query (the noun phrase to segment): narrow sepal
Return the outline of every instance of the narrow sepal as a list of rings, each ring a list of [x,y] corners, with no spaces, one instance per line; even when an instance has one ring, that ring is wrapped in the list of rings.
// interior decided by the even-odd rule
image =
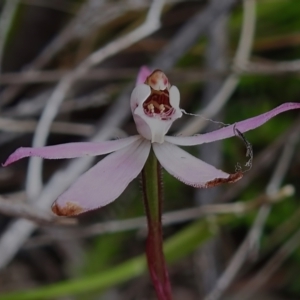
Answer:
[[[190,146],[213,142],[235,136],[236,134],[236,129],[243,133],[254,129],[262,125],[277,115],[289,110],[300,109],[300,103],[285,103],[265,113],[233,124],[214,131],[208,133],[191,136],[165,136],[165,141],[181,146]]]
[[[87,142],[69,143],[43,147],[37,148],[23,147],[19,148],[14,152],[10,155],[3,165],[6,166],[19,160],[26,157],[32,157],[32,156],[45,158],[46,159],[66,159],[85,156],[94,156],[106,154],[115,151],[119,150],[140,139],[138,135],[134,136],[117,140],[100,142]]]

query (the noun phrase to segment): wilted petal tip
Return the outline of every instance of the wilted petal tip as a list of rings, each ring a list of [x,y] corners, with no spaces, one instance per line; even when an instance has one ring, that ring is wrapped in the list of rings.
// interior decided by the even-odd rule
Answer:
[[[66,216],[66,217],[78,215],[82,213],[86,210],[74,202],[69,201],[67,202],[66,202],[65,206],[59,206],[55,201],[53,204],[51,208],[53,213],[59,216]]]
[[[233,174],[230,174],[228,178],[217,178],[213,180],[206,183],[203,187],[205,188],[209,188],[214,187],[220,184],[227,183],[234,183],[241,179],[243,177],[243,173],[240,171]]]

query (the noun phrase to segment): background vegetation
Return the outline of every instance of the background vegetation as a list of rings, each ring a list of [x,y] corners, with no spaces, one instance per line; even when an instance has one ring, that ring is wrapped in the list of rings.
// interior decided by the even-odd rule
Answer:
[[[135,127],[129,112],[129,97],[138,71],[141,65],[162,69],[181,92],[181,107],[191,113],[199,113],[205,118],[185,116],[174,124],[170,133],[193,134],[212,130],[221,126],[206,119],[232,123],[267,111],[283,103],[300,101],[300,4],[298,0],[234,0],[186,1],[110,0],[1,0],[0,5],[0,154],[2,163],[12,151],[21,146],[52,144],[88,140],[103,140],[135,134]],[[299,151],[300,125],[299,112],[295,111],[278,116],[260,128],[245,135],[254,149],[253,166],[238,183],[203,191],[186,186],[169,175],[164,173],[165,248],[175,299],[279,299],[300,299],[299,273],[300,267],[300,217],[299,198],[300,158]],[[76,219],[55,218],[50,212],[51,202],[95,161],[88,158],[69,161],[44,161],[42,165],[35,161],[24,160],[0,171],[0,299],[155,299],[143,258],[146,229],[138,179],[134,181],[117,201],[102,209],[88,213]],[[229,172],[233,172],[238,162],[243,166],[246,161],[244,144],[236,137],[220,143],[208,144],[191,150],[193,154]]]

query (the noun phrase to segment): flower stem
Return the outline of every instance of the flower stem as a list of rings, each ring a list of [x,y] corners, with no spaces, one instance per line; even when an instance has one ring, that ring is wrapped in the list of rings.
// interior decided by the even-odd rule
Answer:
[[[149,270],[153,284],[155,288],[157,296],[159,300],[172,300],[171,292],[171,288],[167,269],[163,251],[163,242],[161,218],[162,198],[162,188],[161,167],[152,149],[142,172],[142,180],[144,204],[145,205],[148,225],[148,235],[146,245],[146,253]]]

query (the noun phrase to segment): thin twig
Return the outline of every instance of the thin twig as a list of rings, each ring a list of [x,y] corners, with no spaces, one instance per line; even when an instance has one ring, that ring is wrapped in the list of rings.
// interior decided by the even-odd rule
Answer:
[[[10,216],[22,218],[33,221],[38,224],[43,225],[54,225],[52,224],[61,225],[72,225],[76,224],[76,219],[59,218],[50,213],[21,201],[16,201],[8,199],[4,199],[4,198],[0,196],[0,213]]]
[[[300,60],[298,59],[296,60],[286,61],[274,62],[262,63],[254,62],[250,62],[240,68],[241,67],[237,67],[239,72],[244,72],[250,74],[269,74],[274,75],[282,73],[287,73],[300,72]]]
[[[88,137],[92,135],[95,131],[95,127],[92,125],[64,122],[53,122],[50,129],[50,132],[55,133],[74,135],[84,136]],[[27,133],[31,133],[35,130],[37,123],[35,120],[20,120],[4,118],[0,118],[0,130],[3,131],[8,132]]]
[[[119,89],[119,85],[112,84],[83,96],[78,97],[74,98],[67,98],[62,104],[59,110],[58,114],[62,114],[85,109],[89,108],[102,106],[108,104],[112,94]],[[2,116],[13,118],[14,117],[20,118],[31,117],[39,115],[44,108],[51,93],[48,89],[47,91],[39,94],[35,97],[27,100],[24,100],[12,107],[3,111]]]
[[[270,62],[266,63],[256,62],[247,62],[243,67],[237,66],[236,70],[240,76],[247,75],[284,75],[288,73],[300,73],[300,60],[292,60],[290,61]],[[13,84],[22,84],[56,82],[60,80],[69,73],[64,70],[42,71],[35,70],[33,71],[25,71],[21,73],[17,72],[0,74],[0,85]],[[168,76],[172,81],[189,82],[199,82],[200,80],[204,80],[218,78],[222,78],[225,76],[230,75],[231,71],[229,70],[219,71],[201,70],[197,69],[197,70],[174,69],[169,71]],[[137,69],[125,68],[120,69],[116,68],[112,69],[102,69],[93,69],[86,72],[85,74],[79,75],[77,79],[85,81],[117,80],[121,80],[133,78],[137,73]]]
[[[255,0],[243,0],[244,11],[244,15],[242,27],[240,37],[239,43],[236,54],[234,58],[233,67],[241,66],[242,67],[246,64],[249,58],[252,47],[254,36],[256,17],[255,8],[256,10],[256,4]],[[203,115],[207,118],[210,118],[216,115],[222,109],[229,99],[236,88],[239,82],[240,75],[234,71],[225,81],[222,87],[205,108],[200,110],[195,114]],[[207,122],[207,120],[200,118],[194,118],[192,121],[188,122],[182,130],[180,130],[179,134],[184,135],[191,135],[196,133],[203,129]]]
[[[265,203],[276,203],[294,194],[294,187],[290,185],[285,185],[275,196],[275,194],[271,197],[264,195],[262,195],[253,200],[246,202],[240,202],[224,204],[202,205],[204,206],[164,213],[162,221],[164,226],[167,226],[189,221],[202,217],[211,215],[232,214],[244,214],[250,211],[252,211],[258,208]],[[59,239],[72,239],[92,237],[93,236],[106,233],[113,233],[137,229],[144,228],[146,225],[146,218],[144,217],[131,218],[133,219],[109,221],[88,226],[84,228],[76,228],[73,230],[69,229],[65,231],[61,228],[59,232],[54,231],[54,234],[32,238],[29,244],[40,245]]]

